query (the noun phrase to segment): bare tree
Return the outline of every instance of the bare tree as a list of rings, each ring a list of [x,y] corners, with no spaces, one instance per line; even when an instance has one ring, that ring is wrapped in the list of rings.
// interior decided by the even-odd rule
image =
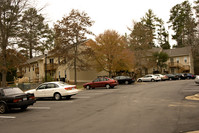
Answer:
[[[53,51],[53,53],[60,57],[64,58],[67,60],[68,66],[74,68],[75,85],[77,82],[77,67],[81,69],[87,65],[86,61],[81,58],[82,57],[86,54],[88,49],[82,45],[87,39],[86,34],[93,34],[87,29],[92,26],[94,22],[93,22],[87,14],[87,13],[78,11],[73,9],[70,13],[69,15],[64,17],[63,20],[56,22],[58,23],[54,25],[55,35],[55,48]],[[81,51],[80,49],[81,47]]]

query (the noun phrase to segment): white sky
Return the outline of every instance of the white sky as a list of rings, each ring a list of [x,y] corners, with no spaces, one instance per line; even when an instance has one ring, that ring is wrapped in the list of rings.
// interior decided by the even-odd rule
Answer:
[[[77,9],[81,11],[85,11],[91,18],[95,22],[91,29],[92,32],[96,35],[97,35],[104,32],[105,30],[110,29],[118,31],[122,36],[126,33],[130,33],[127,27],[132,27],[132,22],[133,20],[138,21],[140,21],[140,18],[144,17],[144,16],[148,10],[148,9],[152,9],[155,15],[158,17],[163,19],[165,23],[168,22],[170,14],[170,9],[177,4],[181,4],[184,0],[36,0],[39,7],[43,6],[43,5],[47,4],[47,6],[43,12],[46,16],[48,21],[50,21],[50,26],[52,26],[54,22],[58,21],[56,20],[61,20],[64,15],[68,15],[72,9]],[[192,4],[193,6],[193,0],[189,0]]]

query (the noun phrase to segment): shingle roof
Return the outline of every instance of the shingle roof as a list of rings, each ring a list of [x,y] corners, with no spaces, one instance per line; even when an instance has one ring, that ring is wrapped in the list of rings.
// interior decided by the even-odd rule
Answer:
[[[163,52],[165,52],[171,57],[182,56],[189,55],[191,52],[191,47],[184,47],[182,48],[177,48],[173,49],[163,50]]]
[[[45,55],[42,55],[35,57],[28,60],[27,60],[25,64],[30,64],[36,62],[41,59],[45,57]]]

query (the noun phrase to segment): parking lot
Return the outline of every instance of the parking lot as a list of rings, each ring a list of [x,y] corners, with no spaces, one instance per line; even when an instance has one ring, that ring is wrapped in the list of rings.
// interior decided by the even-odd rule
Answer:
[[[51,99],[38,100],[34,105],[29,107],[26,111],[14,110],[8,113],[0,115],[0,128],[3,133],[22,132],[27,131],[30,133],[37,133],[46,132],[50,133],[54,132],[59,133],[74,133],[78,132],[83,133],[120,133],[122,132],[127,133],[131,132],[136,133],[144,133],[148,132],[161,133],[179,133],[180,131],[184,132],[194,130],[199,130],[199,117],[198,113],[199,105],[198,101],[191,101],[185,100],[185,96],[199,93],[198,85],[195,85],[193,80],[182,80],[178,81],[150,82],[145,82],[128,85],[120,85],[112,89],[99,88],[97,89],[80,91],[78,95],[74,96],[69,100],[64,99],[60,101],[56,101]]]

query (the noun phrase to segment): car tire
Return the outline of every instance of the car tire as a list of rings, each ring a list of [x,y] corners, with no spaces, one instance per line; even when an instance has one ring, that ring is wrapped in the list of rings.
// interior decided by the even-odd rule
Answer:
[[[153,79],[151,79],[151,82],[155,82],[155,80]]]
[[[7,108],[5,104],[4,103],[0,103],[0,114],[2,114],[6,112],[6,108]]]
[[[86,89],[90,90],[88,89],[90,89],[92,88],[88,85],[87,84]]]
[[[172,80],[172,78],[169,78],[169,80]]]
[[[60,93],[55,93],[54,95],[54,99],[57,100],[61,100],[61,98],[62,98]]]
[[[127,81],[125,81],[125,84],[128,85],[130,83]]]
[[[142,82],[141,78],[140,80],[139,78],[138,82]]]
[[[105,87],[107,88],[105,89],[110,89],[111,86],[108,84],[107,83]]]

